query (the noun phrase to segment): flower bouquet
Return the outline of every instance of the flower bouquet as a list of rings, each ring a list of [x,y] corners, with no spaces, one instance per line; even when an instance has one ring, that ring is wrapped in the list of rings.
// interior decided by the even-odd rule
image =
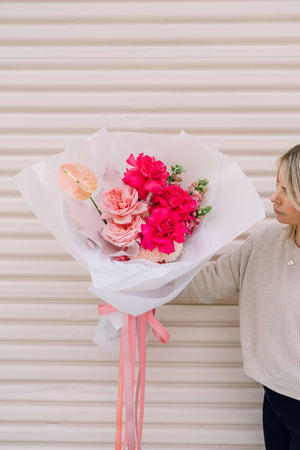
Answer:
[[[34,211],[71,255],[89,271],[91,278],[90,291],[106,302],[98,307],[101,318],[93,341],[115,353],[119,353],[120,362],[117,416],[116,450],[120,450],[122,445],[122,405],[124,392],[126,417],[124,444],[129,450],[140,449],[142,436],[146,357],[146,329],[148,324],[161,342],[168,341],[168,333],[155,317],[155,308],[175,298],[216,251],[265,216],[263,206],[254,188],[235,161],[220,153],[218,143],[205,143],[199,136],[190,136],[183,132],[176,136],[127,132],[112,132],[102,129],[84,141],[75,141],[68,144],[65,152],[49,157],[30,168],[25,169],[15,178],[19,189]],[[139,367],[134,405],[136,342],[138,350]]]

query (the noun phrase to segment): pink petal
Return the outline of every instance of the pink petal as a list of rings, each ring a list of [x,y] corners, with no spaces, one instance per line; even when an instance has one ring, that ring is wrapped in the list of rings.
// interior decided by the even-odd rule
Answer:
[[[125,173],[123,178],[122,181],[126,184],[135,188],[139,191],[139,189],[143,187],[145,183],[145,180],[138,170],[134,169],[131,169]]]
[[[115,223],[123,224],[127,224],[131,222],[132,220],[132,214],[128,214],[128,215],[121,216],[117,215],[112,215],[112,218]]]
[[[154,180],[148,180],[144,185],[144,189],[145,189],[150,192],[160,192],[162,188],[161,184],[158,182]]]
[[[141,201],[137,202],[136,206],[133,212],[131,213],[134,214],[141,214],[147,211],[148,209],[148,204],[145,202],[139,202]]]
[[[133,155],[134,154],[131,154],[126,161],[129,165],[131,165],[135,167],[137,167],[137,164],[135,159]]]

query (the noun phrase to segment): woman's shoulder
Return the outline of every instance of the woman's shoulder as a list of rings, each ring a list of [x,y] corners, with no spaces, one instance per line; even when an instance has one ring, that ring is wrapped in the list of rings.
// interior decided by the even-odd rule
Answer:
[[[256,230],[250,233],[248,238],[250,242],[254,245],[262,245],[265,243],[269,245],[270,241],[274,244],[277,242],[281,242],[284,237],[286,232],[286,228],[276,222],[266,223],[263,221],[257,228]]]
[[[244,267],[244,271],[249,266],[253,271],[253,267],[257,267],[258,261],[262,261],[261,257],[268,254],[268,258],[277,253],[284,243],[285,229],[282,225],[275,223],[265,223],[268,221],[264,221],[256,225],[255,229],[249,233],[248,237],[244,243],[239,249],[234,256],[234,259],[240,267]]]

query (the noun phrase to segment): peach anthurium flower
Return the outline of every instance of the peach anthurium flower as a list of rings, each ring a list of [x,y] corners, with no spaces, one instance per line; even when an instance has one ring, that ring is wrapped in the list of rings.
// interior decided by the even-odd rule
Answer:
[[[66,163],[61,166],[59,170],[57,175],[57,179],[59,186],[62,190],[66,192],[72,197],[77,200],[83,201],[89,199],[94,191],[97,189],[97,178],[93,171],[87,167],[81,164],[77,163]]]

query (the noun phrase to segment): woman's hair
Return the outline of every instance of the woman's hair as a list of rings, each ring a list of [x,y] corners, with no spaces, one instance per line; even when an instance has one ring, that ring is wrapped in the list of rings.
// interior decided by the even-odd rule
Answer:
[[[278,161],[278,168],[277,177],[280,168],[282,168],[282,173],[285,184],[287,194],[289,199],[296,210],[300,212],[300,145],[296,145],[280,157]],[[288,239],[295,234],[296,230],[296,225],[290,225],[287,234],[286,239]]]

